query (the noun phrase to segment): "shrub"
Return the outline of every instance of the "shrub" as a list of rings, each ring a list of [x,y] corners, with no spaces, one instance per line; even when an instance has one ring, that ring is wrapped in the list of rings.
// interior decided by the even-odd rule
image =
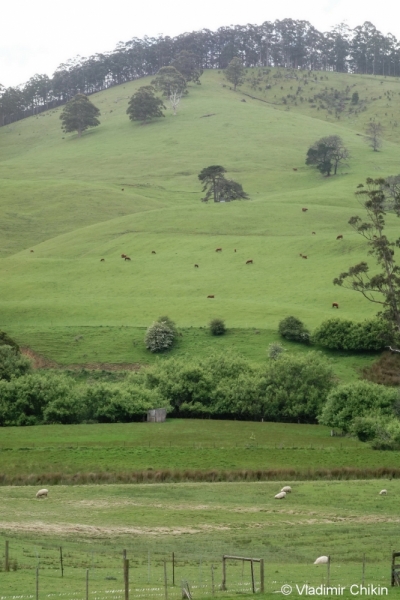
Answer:
[[[212,335],[217,336],[222,335],[226,332],[226,328],[224,320],[217,318],[213,319],[209,324],[210,331]]]
[[[159,323],[163,323],[167,325],[171,330],[174,334],[174,336],[176,336],[178,332],[177,331],[176,323],[171,319],[167,316],[161,316],[163,317],[159,317],[156,322]]]
[[[365,417],[356,417],[353,421],[351,428],[351,433],[355,434],[360,441],[365,442],[370,441],[374,439],[377,433],[379,425],[376,416],[367,416]]]
[[[394,405],[397,399],[397,390],[392,389],[376,384],[363,381],[357,381],[349,384],[340,385],[333,389],[328,396],[327,401],[318,419],[320,423],[327,426],[340,428],[346,432],[351,430],[353,421],[358,417],[371,416],[392,416]]]
[[[12,347],[8,345],[0,345],[0,380],[3,379],[10,381],[12,377],[20,377],[27,373],[31,368],[31,363],[28,358],[21,355]]]
[[[310,339],[310,334],[301,321],[293,316],[289,316],[282,320],[279,324],[279,331],[280,335],[286,339],[291,341],[295,341],[305,343],[309,343]]]
[[[381,349],[391,341],[392,336],[389,324],[381,319],[366,320],[360,323],[335,318],[324,321],[314,333],[312,337],[313,344],[314,343],[330,349],[353,351],[376,351]]]
[[[271,360],[277,360],[285,351],[284,347],[279,343],[278,342],[274,342],[274,343],[269,344],[268,351],[268,355]]]
[[[154,353],[164,351],[169,349],[173,344],[175,337],[174,331],[170,327],[167,323],[163,322],[155,322],[148,328],[146,333],[145,340],[145,344],[147,349]]]

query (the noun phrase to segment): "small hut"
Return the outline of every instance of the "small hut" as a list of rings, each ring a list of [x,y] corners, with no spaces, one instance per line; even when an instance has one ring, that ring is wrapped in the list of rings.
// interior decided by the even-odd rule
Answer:
[[[158,422],[156,423],[165,422],[166,420],[166,416],[167,412],[165,408],[159,408],[157,409],[152,409],[147,411],[147,422]]]

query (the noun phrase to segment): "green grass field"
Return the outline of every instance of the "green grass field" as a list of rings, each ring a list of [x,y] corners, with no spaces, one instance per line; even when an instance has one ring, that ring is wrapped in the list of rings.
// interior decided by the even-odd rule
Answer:
[[[101,109],[101,125],[79,138],[61,133],[59,115],[62,108],[0,128],[0,279],[0,327],[11,332],[22,343],[61,363],[151,362],[131,341],[142,337],[142,329],[162,314],[168,314],[182,328],[205,326],[212,317],[222,317],[232,330],[261,329],[273,338],[279,319],[294,313],[312,329],[332,314],[332,301],[339,301],[341,317],[359,320],[374,315],[374,307],[354,293],[333,287],[331,280],[350,265],[365,257],[365,245],[347,226],[348,218],[359,210],[353,189],[367,177],[397,174],[400,154],[398,129],[389,127],[382,151],[374,154],[359,134],[370,118],[385,119],[387,90],[399,95],[400,85],[397,80],[329,74],[320,85],[365,87],[369,99],[365,112],[335,120],[333,116],[304,105],[285,107],[277,102],[266,103],[243,96],[226,88],[222,73],[205,72],[201,86],[193,86],[175,118],[169,110],[165,118],[145,126],[130,123],[125,113],[129,96],[147,80],[132,82],[97,94],[90,98]],[[223,164],[231,177],[241,182],[252,200],[207,206],[200,202],[201,192],[197,174],[208,164]],[[306,150],[317,138],[332,134],[341,135],[351,151],[350,165],[328,180],[304,164]],[[84,344],[76,344],[71,337],[83,328],[91,328]],[[246,344],[248,354],[258,354],[256,336]],[[120,333],[120,328],[136,328],[129,340]],[[397,221],[389,216],[389,233],[396,233]],[[282,80],[283,93],[290,90],[291,79]],[[197,344],[189,342],[185,350],[195,353]],[[390,111],[400,112],[394,95]],[[131,263],[120,259],[121,252],[131,255]],[[223,247],[223,253],[215,254],[215,247]],[[307,254],[308,260],[300,259],[299,253]],[[244,264],[251,257],[254,265]]]
[[[317,482],[293,482],[291,493],[281,502],[273,497],[287,481],[268,483],[238,483],[135,486],[58,486],[50,489],[49,498],[41,501],[35,500],[33,487],[0,487],[1,527],[1,547],[9,539],[11,567],[18,569],[9,573],[0,572],[1,598],[34,594],[36,566],[40,571],[40,593],[69,598],[84,597],[86,569],[89,569],[91,597],[106,599],[113,592],[116,599],[123,598],[122,571],[122,550],[126,549],[130,564],[131,597],[155,598],[164,596],[164,559],[167,563],[168,597],[181,598],[179,586],[182,580],[188,580],[197,599],[211,596],[211,564],[215,566],[214,576],[216,597],[225,598],[239,597],[241,592],[251,593],[249,564],[229,563],[227,570],[228,593],[220,593],[222,554],[265,559],[265,597],[280,589],[283,584],[316,586],[327,582],[327,567],[314,567],[313,562],[320,555],[331,555],[330,586],[347,586],[345,597],[350,597],[349,586],[362,583],[363,559],[365,555],[364,582],[389,587],[391,551],[398,548],[399,517],[398,508],[399,481]],[[172,551],[176,559],[175,579],[176,587],[172,587]],[[63,548],[64,579],[61,579],[59,546]],[[389,491],[386,497],[378,496],[383,486]],[[255,565],[256,584],[259,588],[258,570]],[[395,591],[389,590],[389,596],[399,597]]]

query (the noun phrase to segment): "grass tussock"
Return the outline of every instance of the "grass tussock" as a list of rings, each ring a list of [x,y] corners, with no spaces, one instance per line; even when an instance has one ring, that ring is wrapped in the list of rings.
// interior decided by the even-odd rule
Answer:
[[[58,472],[23,475],[0,474],[0,485],[5,486],[16,485],[14,486],[65,485],[116,484],[137,484],[197,482],[201,483],[212,482],[234,482],[281,481],[285,480],[298,481],[324,480],[328,481],[382,479],[400,479],[400,467],[360,468],[344,467],[328,469],[275,469],[203,470],[197,469],[175,470],[165,469],[155,470],[151,469],[115,472],[100,471],[96,472],[82,472],[71,474]]]

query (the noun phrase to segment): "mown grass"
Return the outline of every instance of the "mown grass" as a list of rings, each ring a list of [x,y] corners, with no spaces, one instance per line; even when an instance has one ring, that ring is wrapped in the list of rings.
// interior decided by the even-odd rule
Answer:
[[[58,425],[4,428],[1,437],[1,484],[29,484],[34,485],[55,483],[126,482],[252,480],[278,479],[283,476],[301,479],[342,479],[398,476],[399,452],[372,451],[367,445],[348,437],[331,437],[329,428],[320,426],[271,423],[177,419],[161,424],[135,423],[126,424]]]
[[[346,119],[332,123],[312,108],[293,107],[289,110],[247,98],[246,102],[223,85],[223,75],[212,71],[203,75],[201,86],[192,86],[176,117],[169,113],[164,120],[144,126],[130,123],[125,113],[128,98],[144,81],[136,81],[92,96],[102,113],[101,126],[85,134],[80,140],[74,135],[62,135],[58,109],[0,129],[0,179],[4,184],[0,207],[0,280],[0,327],[13,332],[23,344],[32,341],[34,350],[46,346],[46,355],[65,364],[103,361],[116,362],[131,352],[110,335],[103,341],[103,359],[95,344],[80,352],[84,344],[62,347],[47,332],[58,330],[61,343],[73,328],[90,327],[100,328],[145,327],[161,314],[167,314],[182,327],[204,327],[212,317],[225,318],[228,328],[275,331],[280,319],[292,313],[313,329],[332,314],[332,301],[340,302],[340,316],[359,320],[374,315],[374,307],[355,294],[333,287],[332,281],[342,270],[365,257],[365,246],[346,224],[349,217],[360,210],[352,191],[367,176],[382,176],[397,173],[400,154],[396,127],[380,153],[373,153],[358,134],[361,123]],[[251,201],[207,206],[200,202],[201,193],[197,175],[207,164],[223,164],[231,177],[241,182],[250,195]],[[352,153],[350,164],[338,176],[327,179],[304,165],[305,151],[319,136],[340,134]],[[381,86],[399,87],[398,81],[356,77],[378,101]],[[389,216],[389,234],[396,231],[397,221]],[[133,260],[128,264],[120,259],[120,253],[128,253]],[[327,74],[328,82],[336,86],[335,74]],[[250,339],[248,354],[258,353]],[[218,245],[224,247],[221,255],[213,252]],[[344,234],[344,240],[336,241],[338,233]],[[299,253],[307,254],[308,260],[300,259]],[[135,356],[143,361],[140,348]],[[254,265],[244,264],[251,257]],[[195,342],[188,349],[196,352]],[[394,98],[393,111],[399,105]]]
[[[386,498],[378,495],[383,484],[374,481],[342,482],[292,482],[293,493],[278,503],[273,496],[287,480],[272,483],[238,483],[135,486],[74,486],[50,488],[48,500],[36,501],[31,487],[2,487],[0,493],[2,542],[9,540],[11,561],[16,561],[19,570],[9,573],[0,572],[0,587],[3,595],[34,593],[35,567],[40,567],[41,593],[83,593],[87,568],[90,574],[90,590],[103,600],[106,590],[122,590],[122,550],[126,549],[130,564],[132,597],[155,597],[163,595],[164,568],[162,561],[167,560],[168,593],[171,598],[180,598],[180,580],[189,580],[197,599],[211,596],[211,563],[215,566],[216,597],[237,597],[240,590],[249,592],[250,570],[247,565],[229,563],[227,573],[228,594],[217,590],[221,580],[221,559],[223,554],[265,558],[266,597],[279,589],[283,583],[318,585],[327,582],[327,567],[316,567],[312,564],[318,555],[331,555],[330,584],[348,586],[362,582],[362,562],[365,555],[365,583],[389,586],[391,552],[398,547],[398,507],[399,481],[384,482],[388,492]],[[175,576],[176,589],[172,587],[172,551],[177,561]],[[64,579],[60,577],[59,546],[63,547]],[[257,585],[259,572],[255,569]],[[394,590],[389,594],[398,597]],[[348,589],[344,597],[350,597]]]

